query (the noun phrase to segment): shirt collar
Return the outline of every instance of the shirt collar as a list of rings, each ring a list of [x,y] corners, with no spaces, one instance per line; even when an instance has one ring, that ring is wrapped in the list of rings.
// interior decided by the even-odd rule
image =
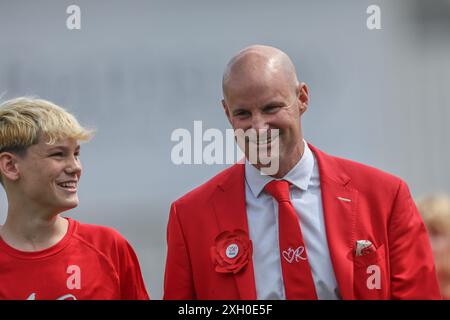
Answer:
[[[304,144],[304,151],[303,155],[296,165],[282,178],[298,188],[305,191],[307,190],[313,172],[314,164],[314,157],[305,140],[303,140]],[[261,172],[252,165],[245,158],[245,178],[247,183],[255,197],[258,197],[267,183],[276,179],[270,176],[261,174]]]

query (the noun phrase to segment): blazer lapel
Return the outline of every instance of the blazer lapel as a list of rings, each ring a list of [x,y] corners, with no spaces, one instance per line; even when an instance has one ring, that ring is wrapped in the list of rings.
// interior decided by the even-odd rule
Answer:
[[[248,228],[245,199],[245,187],[244,164],[235,164],[230,170],[228,175],[221,184],[219,184],[213,197],[213,204],[216,215],[218,225],[221,232],[226,231],[232,231],[236,229],[242,230],[249,234]],[[253,266],[253,261],[251,258],[247,266],[234,276],[241,300],[256,300],[256,291]]]
[[[354,299],[353,280],[353,251],[355,239],[355,232],[356,212],[358,196],[357,190],[352,189],[348,184],[350,177],[348,177],[336,160],[310,145],[309,145],[318,160],[322,198],[325,226],[330,254],[340,294],[343,299]]]

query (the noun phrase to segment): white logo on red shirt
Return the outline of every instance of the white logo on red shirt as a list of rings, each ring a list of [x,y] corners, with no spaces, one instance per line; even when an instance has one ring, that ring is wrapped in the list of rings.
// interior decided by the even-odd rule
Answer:
[[[57,300],[77,300],[76,297],[70,294],[65,294],[67,295],[64,295],[56,299]],[[32,293],[26,300],[36,300],[36,293]]]

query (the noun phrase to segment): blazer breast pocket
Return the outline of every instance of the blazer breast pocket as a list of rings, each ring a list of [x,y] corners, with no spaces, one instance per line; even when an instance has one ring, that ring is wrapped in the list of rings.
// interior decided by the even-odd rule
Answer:
[[[389,299],[389,286],[386,263],[385,250],[384,243],[373,252],[362,256],[354,256],[354,287],[355,299],[372,300]]]

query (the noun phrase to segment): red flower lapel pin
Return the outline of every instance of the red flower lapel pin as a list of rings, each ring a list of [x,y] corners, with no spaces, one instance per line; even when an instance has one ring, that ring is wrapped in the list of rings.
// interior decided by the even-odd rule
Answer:
[[[252,244],[246,232],[242,230],[236,230],[232,231],[224,231],[217,236],[215,240],[215,246],[211,247],[211,258],[215,267],[215,271],[221,273],[237,273],[247,265],[252,256]]]

